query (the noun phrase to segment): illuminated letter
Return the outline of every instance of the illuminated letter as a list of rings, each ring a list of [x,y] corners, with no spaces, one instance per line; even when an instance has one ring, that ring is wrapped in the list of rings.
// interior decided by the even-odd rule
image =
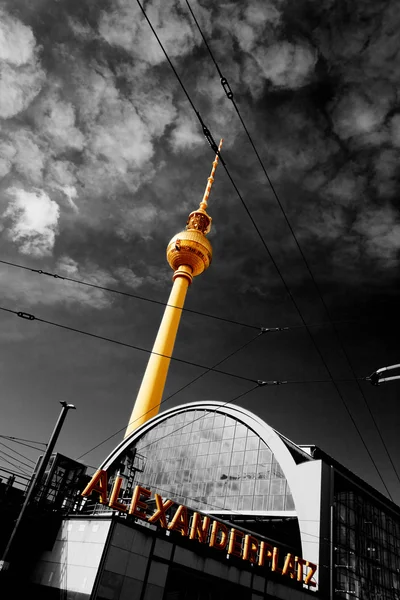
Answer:
[[[259,543],[257,539],[253,536],[247,534],[244,541],[243,560],[248,560],[252,563],[257,563],[257,555]]]
[[[118,499],[123,479],[121,478],[123,477],[118,476],[115,480],[110,499],[109,506],[114,509],[122,512],[126,512],[127,508],[128,507],[124,504],[119,502]]]
[[[150,523],[154,523],[159,520],[162,527],[166,528],[168,527],[166,517],[166,511],[175,503],[171,500],[167,500],[164,504],[162,498],[159,494],[155,494],[155,498],[157,509],[154,513],[148,520]]]
[[[294,579],[296,575],[295,562],[292,554],[288,553],[285,560],[284,566],[282,570],[282,574],[290,576],[291,579]]]
[[[311,580],[317,569],[316,565],[308,561],[306,561],[306,565],[309,569],[304,582],[306,586],[307,585],[311,587],[315,587],[316,586],[316,582]]]
[[[171,522],[168,527],[169,530],[181,530],[181,535],[186,536],[188,535],[188,520],[187,509],[184,505],[180,505],[177,510]]]
[[[278,566],[279,556],[279,548],[275,547],[273,549],[272,561],[272,565],[271,570],[280,574],[282,574],[282,569]]]
[[[242,542],[244,537],[244,533],[236,529],[232,528],[230,532],[229,539],[228,554],[239,557],[239,559],[242,555]]]
[[[107,504],[108,501],[107,496],[107,489],[108,483],[107,472],[103,470],[98,470],[93,477],[89,483],[83,491],[81,495],[84,496],[89,496],[93,491],[98,492],[100,497],[99,500],[101,504]]]
[[[303,566],[306,565],[306,561],[300,557],[296,557],[297,567],[297,581],[302,582],[303,582]]]
[[[265,560],[265,559],[269,560],[272,558],[273,554],[273,546],[268,543],[264,541],[261,541],[260,545],[260,549],[258,563],[259,566],[264,566]]]
[[[203,521],[201,521],[201,516],[199,512],[194,512],[192,521],[191,526],[189,539],[193,540],[197,538],[200,543],[207,543],[208,532],[210,524],[210,517],[204,515]]]
[[[217,521],[213,521],[211,534],[210,538],[209,547],[212,547],[218,550],[222,550],[226,547],[228,538],[228,529],[224,524]],[[219,533],[221,533],[221,540],[217,542],[217,538]]]
[[[149,499],[151,495],[151,491],[147,489],[140,486],[136,486],[134,492],[129,510],[129,514],[146,521],[146,512],[148,508],[147,504],[139,499],[143,496]]]

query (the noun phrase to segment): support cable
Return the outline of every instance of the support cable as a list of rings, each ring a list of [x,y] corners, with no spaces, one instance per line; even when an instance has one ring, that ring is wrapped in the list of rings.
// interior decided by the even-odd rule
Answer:
[[[373,457],[361,432],[338,386],[334,380],[328,365],[311,332],[307,325],[296,301],[266,243],[250,211],[228,169],[221,155],[220,159],[225,171],[235,190],[246,212],[256,231],[259,238],[280,278],[281,281],[297,312],[299,317],[307,331],[311,341],[324,366],[327,373],[330,378],[345,409],[356,430],[365,449],[390,499],[392,500],[391,494]],[[210,131],[205,125],[201,117],[189,95],[180,77],[167,54],[163,45],[148,17],[141,3],[137,0],[137,2],[160,46],[178,81],[183,90],[203,129],[203,132],[213,151],[218,150],[216,143]]]
[[[22,269],[38,274],[54,278],[56,280],[60,280],[108,292],[159,305],[165,307],[179,308],[180,311],[186,312],[251,329],[258,330],[269,333],[289,331],[306,328],[303,324],[284,326],[264,327],[199,311],[183,307],[182,308],[168,303],[143,296],[104,286],[79,279],[76,279],[45,271],[41,269],[36,269],[20,264],[0,259],[0,264]],[[334,323],[337,325],[370,325],[370,321],[346,319],[347,320],[338,320],[307,324],[309,328],[325,327]],[[378,323],[387,323],[391,325],[400,324],[398,320],[376,318],[373,322]],[[42,442],[33,442],[37,444]]]
[[[36,462],[28,457],[21,453],[20,453],[11,447],[6,444],[5,444],[2,442],[0,442],[0,445],[6,448],[12,452],[13,452],[19,456],[30,462],[34,465],[36,464]],[[17,458],[16,460],[18,460]],[[23,462],[22,464],[24,464]],[[26,466],[28,466],[27,464]]]
[[[260,337],[261,333],[244,344],[220,361],[216,363],[212,368],[208,368],[201,374],[162,400],[160,406],[210,372],[215,367],[221,364],[246,347],[259,337]],[[118,430],[83,454],[75,459],[79,460],[85,456],[98,448],[123,431],[137,420],[138,420],[147,415],[153,409],[150,409],[144,413]],[[331,383],[331,380],[311,380],[306,382],[309,383]],[[248,391],[251,391],[257,387],[262,387],[265,382],[258,381],[257,386]],[[307,383],[304,381],[297,381],[291,380],[284,383]],[[225,407],[228,403],[232,403],[240,397],[236,397],[223,405]],[[279,385],[279,383],[275,381],[275,385]],[[353,380],[342,380],[347,382]]]
[[[141,419],[153,410],[150,409],[132,421],[129,422],[127,426],[126,425],[118,430],[108,437],[86,452],[78,457],[76,460],[78,460],[90,453],[120,433],[128,427],[134,424],[137,420]],[[182,391],[207,374],[212,370],[209,368],[198,376],[165,398],[160,402],[160,406]],[[257,335],[231,353],[226,357],[215,364],[213,368],[221,364],[246,347],[250,344],[262,334]]]
[[[3,467],[0,467],[0,472],[4,472],[8,474],[13,475],[21,479],[23,479],[29,481],[31,478],[27,476],[21,475],[18,473],[12,471]],[[19,483],[18,481],[17,483]]]
[[[203,369],[207,372],[212,371],[226,376],[253,383],[255,383],[259,386],[272,385],[277,385],[309,383],[322,383],[331,382],[331,379],[325,380],[321,379],[317,380],[266,380],[249,378],[235,373],[230,373],[213,367],[209,367],[204,365],[183,359],[159,353],[131,344],[96,334],[90,332],[37,317],[30,313],[10,309],[0,306],[0,310],[10,313],[29,321],[36,321],[69,331],[90,337],[96,339],[108,342],[149,354],[154,354],[163,357],[191,366]],[[353,381],[353,379],[343,379],[337,381],[346,382]],[[247,342],[244,346],[248,345]]]
[[[183,307],[181,308],[164,302],[139,295],[108,287],[82,280],[60,275],[56,273],[47,272],[41,269],[34,269],[24,265],[0,259],[0,264],[22,269],[53,278],[57,280],[62,280],[81,285],[135,299],[167,307],[178,308],[182,311],[221,321],[248,328],[259,330],[259,326],[254,325],[219,316],[206,313]],[[279,327],[274,328],[270,328],[270,331],[280,331],[289,330],[289,327]],[[296,329],[298,326],[294,326]]]
[[[357,383],[358,388],[366,408],[374,425],[376,431],[400,485],[400,477],[392,459],[379,427],[373,414],[360,383],[357,379],[356,374],[337,328],[326,303],[321,290],[313,274],[308,261],[302,249],[295,232],[281,201],[264,164],[248,129],[243,119],[233,93],[226,78],[223,76],[222,72],[206,39],[188,0],[185,1],[212,60],[220,77],[220,81],[227,97],[231,101],[255,154],[267,180],[276,201],[287,225],[312,282],[319,298],[327,315],[340,349]]]
[[[8,459],[3,456],[5,454],[1,449],[0,452],[0,461],[3,461],[9,464],[14,468],[15,468],[19,470],[24,474],[27,475],[29,475],[29,473],[25,471],[23,467],[22,468],[19,464],[15,464],[15,458],[14,460],[13,458],[14,462],[12,462]]]
[[[18,438],[13,438],[9,436],[0,435],[0,438],[10,440],[8,441],[13,441],[18,444],[20,445],[34,449],[40,452],[44,452],[44,450],[43,448],[39,448],[30,444],[27,444],[23,442],[19,441],[15,441]],[[39,442],[34,442],[37,443],[41,443]]]
[[[14,461],[22,465],[27,468],[32,469],[33,467],[27,463],[16,457],[8,453],[1,449],[0,450],[0,451],[3,455],[8,457]],[[36,464],[33,462],[32,460],[33,464]]]

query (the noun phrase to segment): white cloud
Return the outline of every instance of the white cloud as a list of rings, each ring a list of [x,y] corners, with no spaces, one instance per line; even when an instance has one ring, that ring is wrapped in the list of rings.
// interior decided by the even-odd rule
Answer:
[[[36,44],[32,29],[0,9],[0,118],[7,119],[12,117],[26,109],[39,92],[45,79],[45,75],[36,58]]]
[[[35,39],[31,28],[24,25],[23,23],[9,15],[0,9],[0,60],[5,61],[16,66],[20,66],[32,60],[35,48]]]
[[[8,231],[8,235],[13,242],[17,244],[21,253],[28,254],[39,257],[51,254],[53,249],[57,230],[59,215],[59,207],[44,191],[40,190],[28,192],[20,188],[13,187],[7,190],[10,200],[8,207],[4,214],[5,217],[11,218],[12,224]]]
[[[155,38],[152,34],[146,21],[137,3],[129,0],[118,0],[114,3],[112,12],[103,12],[99,24],[100,35],[111,45],[121,47],[152,66],[162,63],[166,59]],[[199,38],[194,36],[189,19],[182,12],[178,3],[166,3],[159,0],[154,0],[146,3],[145,9],[168,54],[172,58],[183,56],[188,53],[200,42]]]
[[[3,177],[8,174],[11,170],[13,162],[13,159],[16,153],[15,147],[9,142],[4,140],[0,142],[0,177]]]
[[[16,115],[26,109],[39,92],[44,82],[45,76],[43,71],[36,65],[27,65],[19,68],[15,68],[5,63],[0,64],[0,118],[7,119]]]
[[[254,0],[245,7],[243,11],[239,10],[238,4],[231,13],[231,17],[225,25],[221,21],[226,15],[225,11],[220,11],[220,16],[219,25],[229,28],[233,32],[240,47],[246,52],[252,52],[255,46],[260,42],[260,38],[264,37],[266,33],[266,29],[270,30],[278,27],[281,21],[281,12],[273,2],[262,0]]]
[[[107,271],[101,268],[96,264],[90,261],[80,264],[69,256],[63,256],[58,261],[55,268],[57,273],[75,279],[84,281],[96,285],[108,287],[117,285],[117,280]],[[64,288],[62,298],[59,300],[68,303],[75,302],[89,305],[99,309],[107,308],[112,304],[114,297],[111,293],[98,289],[66,282]]]
[[[3,296],[18,305],[22,304],[21,308],[38,305],[61,305],[72,306],[76,309],[94,308],[100,310],[109,308],[115,299],[115,295],[105,291],[51,277],[14,269],[1,269],[0,274],[0,284],[4,292]],[[41,261],[40,268],[45,271],[53,272],[59,275],[104,286],[117,286],[117,280],[108,272],[100,268],[94,263],[88,263],[81,265],[68,256],[62,256],[54,265],[48,266]]]
[[[69,102],[63,100],[59,97],[59,93],[53,91],[45,96],[35,108],[34,117],[37,128],[41,135],[49,139],[55,152],[70,148],[78,150],[82,150],[85,141],[82,133],[76,126],[76,118],[74,106]]]
[[[199,132],[199,128],[193,118],[185,117],[180,118],[170,134],[170,142],[174,151],[191,150],[195,147],[204,143],[204,136]]]
[[[38,146],[39,140],[33,133],[25,129],[20,129],[10,134],[9,140],[15,151],[13,159],[14,167],[19,174],[30,183],[34,185],[40,185],[42,181],[42,175],[46,160],[46,153],[44,148]]]
[[[76,184],[76,178],[75,174],[76,166],[72,163],[66,160],[52,160],[48,167],[46,181],[47,179],[49,183],[54,181],[57,185],[68,186]]]
[[[316,50],[304,42],[300,43],[292,43],[284,41],[275,43],[268,47],[259,46],[254,52],[254,56],[261,70],[263,76],[272,83],[275,87],[284,88],[297,89],[308,83],[311,79],[317,59]]]
[[[133,289],[136,289],[142,285],[144,278],[136,275],[132,270],[127,268],[121,267],[116,270],[115,274],[129,287]]]

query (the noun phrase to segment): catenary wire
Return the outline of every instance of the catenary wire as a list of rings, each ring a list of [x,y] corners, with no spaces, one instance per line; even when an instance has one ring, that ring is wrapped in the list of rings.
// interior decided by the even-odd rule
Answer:
[[[256,146],[242,116],[238,106],[234,98],[234,95],[227,80],[224,76],[207,40],[192,9],[188,0],[185,1],[187,5],[204,43],[220,77],[221,84],[227,97],[232,103],[234,108],[261,167],[270,187],[272,192],[286,223],[318,296],[322,304],[334,333],[340,349],[354,377],[356,378],[356,374],[349,356],[343,343],[320,288],[302,248],[300,244],[294,229],[264,164]],[[359,382],[357,384],[365,406],[373,423],[382,445],[389,460],[397,479],[400,485],[400,477],[384,439],[361,386]]]
[[[297,312],[299,317],[307,331],[311,341],[325,368],[349,417],[352,422],[371,461],[390,499],[392,499],[391,494],[375,461],[361,432],[338,386],[334,380],[332,374],[326,361],[310,330],[307,325],[296,301],[265,241],[257,224],[253,217],[221,155],[209,129],[206,127],[201,117],[189,95],[180,77],[167,54],[163,45],[141,3],[137,0],[137,3],[146,19],[177,79],[203,128],[203,132],[213,151],[218,153],[224,169],[231,183],[234,188],[245,211],[248,216],[280,279]]]
[[[183,359],[158,353],[138,346],[96,334],[87,331],[37,317],[27,312],[13,310],[5,307],[0,306],[0,310],[6,312],[13,314],[26,320],[33,321],[33,320],[59,328],[76,333],[129,348],[149,354],[153,354],[170,359],[177,362],[203,369],[208,372],[211,371],[216,373],[248,382],[255,383],[259,386],[270,385],[302,384],[315,383],[329,383],[332,379],[322,380],[323,379],[315,380],[257,380],[234,373],[230,373],[213,367],[209,367],[204,365]],[[348,382],[353,381],[353,379],[341,379],[340,382]]]
[[[8,474],[15,475],[15,476],[25,480],[30,480],[30,477],[26,476],[20,474],[9,470],[4,467],[0,467],[0,471],[8,473]]]
[[[120,433],[128,427],[151,412],[154,409],[150,409],[118,430],[89,450],[83,454],[76,458],[77,461],[101,446]],[[210,372],[213,368],[209,368],[198,376],[162,400],[160,406]],[[213,365],[215,367],[221,364],[246,347],[254,341],[259,338],[261,334],[259,334],[248,341],[223,359]],[[307,383],[330,383],[330,380],[313,380]],[[290,383],[306,383],[303,381],[292,381],[291,379]]]
[[[2,264],[39,274],[51,277],[57,280],[61,280],[93,288],[131,298],[167,307],[178,308],[182,311],[221,321],[240,326],[260,330],[259,326],[254,325],[223,317],[187,308],[176,307],[176,306],[160,301],[117,289],[108,287],[82,280],[60,275],[56,273],[52,273],[39,269],[34,269],[25,265],[3,260],[0,259],[0,264]],[[289,329],[285,327],[284,330]],[[279,328],[272,328],[275,330]]]
[[[43,452],[44,450],[43,448],[39,448],[35,446],[30,445],[23,442],[14,442],[20,445],[34,449],[40,452]],[[4,439],[8,439],[10,441],[14,441],[13,439],[8,436],[0,436],[0,438]]]
[[[35,444],[39,444],[45,446],[47,446],[47,443],[31,440],[17,437],[13,436],[0,435],[0,438],[3,438],[11,440],[19,443],[24,442],[29,442]]]
[[[247,326],[249,325],[239,323],[237,322],[226,319],[224,319],[219,317],[215,317],[212,315],[203,315],[205,316],[209,316],[213,318],[219,318],[219,319],[231,322],[235,322],[237,324]],[[246,209],[250,218],[252,219],[253,223],[253,224],[256,228],[261,238],[261,234],[258,229],[255,222],[254,221],[251,216],[250,212]],[[122,292],[117,291],[119,290],[115,290],[104,288],[102,289],[107,289],[107,291],[112,291],[126,295],[128,295],[129,294]],[[84,283],[78,280],[74,280],[71,278],[64,278],[77,283]],[[159,42],[159,39],[154,29],[148,19],[147,19],[152,29],[158,40]],[[238,191],[234,182],[228,173],[229,178],[230,178],[232,183],[237,191]],[[192,107],[195,108],[193,104],[190,100],[190,98],[188,94],[186,94],[188,99],[191,103]],[[295,381],[289,383],[310,383],[308,382],[304,382],[300,381],[294,382]],[[86,285],[90,285],[93,287],[101,287],[94,284],[88,284]],[[46,322],[50,324],[56,325],[55,323],[47,322],[49,321],[41,321]],[[172,68],[173,68],[171,61],[170,62],[167,56],[167,58],[168,60]],[[334,382],[333,378],[327,381],[331,381]],[[175,69],[173,69],[176,75],[177,75]],[[86,335],[94,335],[92,334],[87,334],[85,331]],[[57,324],[58,327],[59,326],[64,327],[66,326],[62,326]],[[304,324],[305,327],[308,328],[308,326]],[[322,382],[325,380],[320,380],[318,381]],[[113,341],[116,343],[119,343],[114,340]],[[200,365],[196,365],[194,366],[198,366],[202,367]],[[196,311],[189,311],[192,312],[198,312]],[[81,333],[85,333],[80,331],[79,331]],[[233,376],[236,376],[232,374],[230,374]],[[203,313],[198,313],[201,314],[205,314]],[[34,271],[35,270],[31,269],[29,270],[33,270]],[[207,367],[203,367],[201,368],[205,368]],[[183,89],[185,90],[184,86]],[[355,375],[354,371],[353,374]],[[256,327],[254,326],[253,326],[254,328]],[[112,341],[111,340],[107,340],[110,341]],[[39,320],[41,319],[36,319]]]
[[[76,459],[77,460],[90,453],[123,431],[137,420],[139,420],[154,409],[150,409],[144,413],[115,432],[92,448]],[[165,402],[185,389],[212,370],[212,368],[208,368],[205,372],[201,374],[183,386],[161,401],[160,406]],[[332,383],[332,380],[328,379],[323,380],[319,380],[288,380],[281,383],[286,384],[303,384],[328,383]],[[342,383],[348,383],[353,381],[353,379],[343,379],[338,381]],[[218,363],[216,364],[220,364],[229,358],[231,355]],[[259,383],[256,387],[262,387]],[[274,384],[278,386],[278,383]],[[273,385],[272,381],[270,384]]]
[[[92,448],[83,454],[79,456],[76,460],[78,460],[90,453],[114,437],[125,429],[133,424],[138,420],[141,419],[154,409],[150,409],[132,421],[129,422],[128,425],[121,428],[106,439],[102,441]],[[207,369],[207,370],[165,398],[160,402],[160,406],[185,389],[191,385],[196,381],[204,376],[209,373],[211,369]],[[215,367],[221,364],[242,350],[249,345],[258,338],[261,334],[257,335],[231,353],[223,359],[216,363],[213,367]]]
[[[14,462],[12,462],[8,459],[3,456],[5,454],[1,449],[0,452],[0,461],[3,461],[9,464],[15,468],[19,470],[26,475],[29,475],[29,473],[25,471],[23,467],[22,468],[19,464],[15,464],[15,460],[14,458],[13,460]]]
[[[333,324],[337,325],[371,325],[370,320],[354,319],[330,320],[325,322],[309,323],[305,326],[301,324],[267,327],[260,326],[199,311],[183,307],[178,307],[168,303],[117,289],[92,283],[81,279],[76,279],[45,271],[41,269],[36,269],[20,264],[0,259],[0,263],[9,266],[29,271],[33,273],[44,275],[55,279],[69,282],[85,286],[147,302],[159,305],[165,307],[179,308],[181,311],[243,327],[269,333],[271,332],[290,331],[299,329],[325,327]],[[373,323],[378,324],[390,323],[391,326],[400,324],[399,320],[388,319],[376,317]]]
[[[0,448],[0,453],[1,451],[3,455],[7,456],[14,461],[21,464],[25,467],[30,469],[34,468],[29,464],[23,461],[17,457],[10,454],[1,449]],[[34,461],[30,461],[34,464],[33,465],[35,464]],[[13,451],[10,447],[9,449],[13,452]],[[2,444],[0,444],[4,446],[6,445]]]
[[[33,464],[37,464],[33,460],[21,453],[20,453],[11,447],[6,444],[5,444],[2,442],[0,442],[0,445],[4,447],[25,459]]]

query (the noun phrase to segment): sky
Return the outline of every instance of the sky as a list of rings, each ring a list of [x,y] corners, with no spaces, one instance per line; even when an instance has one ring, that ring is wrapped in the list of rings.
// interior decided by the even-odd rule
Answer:
[[[193,10],[271,180],[324,301],[320,297],[264,173],[184,0],[149,0],[142,4],[194,105],[217,143],[222,136],[224,162],[259,230],[259,236],[223,166],[219,165],[210,198],[212,266],[194,281],[188,293],[186,308],[243,323],[235,324],[185,311],[173,356],[210,367],[259,334],[260,328],[286,327],[284,331],[264,333],[217,368],[252,379],[297,381],[285,385],[259,387],[237,401],[298,444],[315,444],[386,495],[381,477],[395,502],[400,503],[400,481],[382,444],[381,435],[396,469],[400,474],[398,382],[374,387],[364,381],[354,382],[383,366],[400,362],[398,313],[400,229],[399,203],[400,110],[398,86],[400,66],[399,12],[396,1],[298,0],[190,1]],[[214,157],[194,111],[135,0],[2,0],[0,7],[0,260],[112,288],[160,302],[168,301],[172,273],[164,256],[170,237],[185,227],[187,216],[200,202]],[[47,442],[64,400],[72,404],[56,450],[96,468],[122,438],[149,355],[143,352],[0,311],[1,393],[0,435]],[[151,350],[163,310],[162,305],[76,284],[0,263],[1,307]],[[164,403],[162,409],[188,402],[211,399],[226,402],[254,387],[250,382],[211,371]],[[200,368],[172,361],[164,399],[203,373]],[[18,466],[28,473],[38,451],[1,439],[0,466],[13,470],[6,456],[16,450],[29,459]],[[336,378],[340,394],[329,379]]]

